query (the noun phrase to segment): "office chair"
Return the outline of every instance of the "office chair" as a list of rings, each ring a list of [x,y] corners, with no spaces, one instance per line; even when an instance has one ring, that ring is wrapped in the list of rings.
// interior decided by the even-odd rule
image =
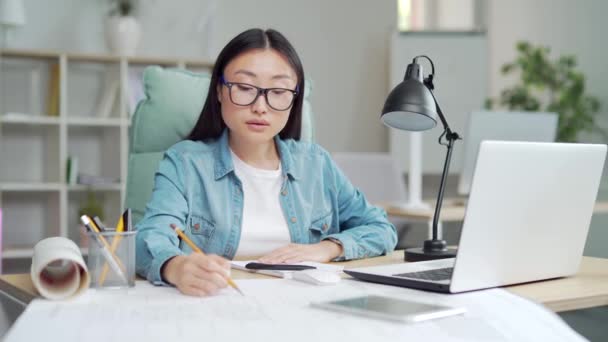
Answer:
[[[130,141],[125,206],[132,209],[134,225],[143,217],[145,208],[153,189],[155,173],[159,162],[163,157],[165,151],[174,144],[184,139],[194,126],[199,116],[207,94],[210,80],[210,74],[199,74],[180,69],[167,69],[156,66],[145,68],[143,75],[143,84],[146,97],[138,103],[132,119],[132,124],[130,128]],[[304,94],[301,140],[306,141],[313,141],[313,115],[309,99],[311,92],[311,82],[306,79]]]

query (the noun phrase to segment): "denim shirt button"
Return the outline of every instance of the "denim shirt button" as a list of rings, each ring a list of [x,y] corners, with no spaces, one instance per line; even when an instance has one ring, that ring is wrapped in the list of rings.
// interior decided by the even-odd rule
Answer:
[[[328,227],[329,226],[325,223],[324,225],[323,223],[322,229],[323,231],[327,231]]]
[[[296,223],[297,220],[296,217],[291,217],[291,221],[292,223]]]
[[[201,224],[197,223],[192,227],[196,230],[199,230],[200,229],[200,225]]]
[[[284,196],[286,196],[288,192],[286,191],[288,190],[284,190],[280,193]]]

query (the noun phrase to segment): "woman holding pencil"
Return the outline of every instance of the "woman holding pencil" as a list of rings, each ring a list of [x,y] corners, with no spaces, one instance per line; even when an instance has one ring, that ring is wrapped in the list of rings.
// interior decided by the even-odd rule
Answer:
[[[137,272],[156,284],[174,285],[183,293],[196,296],[210,295],[227,286],[229,279],[229,258],[257,258],[264,263],[293,263],[303,261],[323,262],[361,258],[386,254],[394,249],[397,239],[395,228],[388,222],[384,211],[371,205],[332,161],[328,152],[316,144],[298,141],[300,137],[304,84],[303,67],[295,50],[283,35],[273,30],[250,29],[240,34],[229,42],[220,53],[214,66],[206,100],[198,121],[189,136],[169,149],[160,163],[155,178],[155,187],[144,216],[137,226]],[[204,253],[192,253],[195,249],[180,240],[172,227],[178,229]]]

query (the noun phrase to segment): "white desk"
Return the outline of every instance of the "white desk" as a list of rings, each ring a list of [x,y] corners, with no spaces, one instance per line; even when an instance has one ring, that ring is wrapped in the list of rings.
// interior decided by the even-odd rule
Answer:
[[[580,270],[575,276],[520,285],[505,287],[508,291],[542,304],[556,312],[565,311],[608,305],[608,259],[584,257],[581,264]],[[39,296],[32,283],[29,274],[0,275],[0,292],[12,297],[26,304],[35,298]],[[396,251],[386,256],[337,263],[348,269],[352,268],[405,262],[403,258],[403,251]],[[233,270],[232,275],[234,279],[250,279],[254,278],[277,279],[265,275],[249,273],[243,271]]]

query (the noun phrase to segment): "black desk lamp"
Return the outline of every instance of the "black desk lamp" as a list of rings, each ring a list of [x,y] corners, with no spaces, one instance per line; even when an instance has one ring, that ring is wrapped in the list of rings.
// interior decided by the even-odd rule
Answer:
[[[422,55],[414,58],[412,63],[407,66],[404,80],[393,89],[387,98],[382,111],[381,120],[387,126],[403,130],[414,131],[421,131],[433,128],[437,125],[436,117],[438,116],[444,128],[444,132],[440,136],[438,140],[440,144],[448,147],[442,175],[433,219],[432,234],[432,239],[424,241],[424,247],[405,249],[405,261],[419,261],[454,257],[457,250],[448,248],[446,242],[438,236],[438,224],[448,170],[451,159],[453,143],[461,137],[451,130],[433,94],[434,64],[429,57]],[[422,68],[417,62],[418,58],[425,58],[430,62],[432,70],[430,75],[423,79]]]

